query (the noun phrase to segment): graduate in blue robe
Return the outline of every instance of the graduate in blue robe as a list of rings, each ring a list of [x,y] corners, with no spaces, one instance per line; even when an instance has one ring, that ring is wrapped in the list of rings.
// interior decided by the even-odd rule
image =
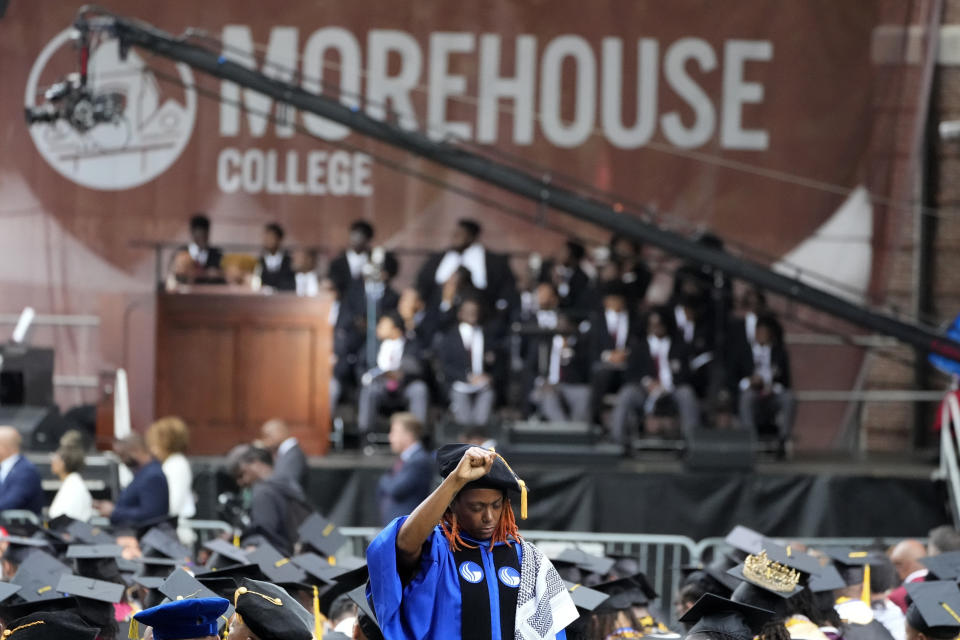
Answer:
[[[520,491],[525,504],[525,487],[501,457],[492,451],[466,445],[448,445],[437,452],[443,483],[409,515],[395,519],[373,541],[366,552],[370,576],[368,593],[385,640],[405,639],[454,640],[513,640],[517,638],[566,638],[563,628],[577,617],[576,609],[555,569],[532,544],[520,542],[507,491]],[[524,551],[531,556],[524,564]]]

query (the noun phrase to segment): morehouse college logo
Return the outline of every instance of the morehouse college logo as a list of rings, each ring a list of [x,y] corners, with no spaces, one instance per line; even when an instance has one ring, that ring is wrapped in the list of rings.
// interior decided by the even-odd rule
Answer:
[[[125,95],[126,109],[118,122],[99,124],[82,134],[63,120],[50,124],[33,124],[30,133],[39,152],[54,169],[66,178],[86,187],[102,190],[124,190],[144,184],[162,174],[176,161],[190,140],[196,116],[197,102],[191,70],[185,64],[175,64],[179,83],[161,82],[147,66],[146,62],[131,49],[124,60],[120,60],[117,40],[107,40],[90,52],[88,83],[94,94],[119,93]],[[46,87],[39,85],[41,78],[48,85],[68,71],[58,65],[55,70],[58,76],[42,76],[48,61],[64,46],[70,47],[72,29],[66,29],[53,38],[40,53],[30,72],[25,93],[25,107],[36,106]],[[183,95],[182,101],[167,94]]]

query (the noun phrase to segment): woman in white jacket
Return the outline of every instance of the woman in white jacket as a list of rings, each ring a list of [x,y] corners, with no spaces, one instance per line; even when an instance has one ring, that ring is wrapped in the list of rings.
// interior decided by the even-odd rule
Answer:
[[[61,485],[49,509],[49,518],[53,518],[63,515],[85,522],[93,516],[92,497],[88,490],[80,473],[84,465],[85,453],[82,446],[66,445],[62,444],[51,458],[51,471],[61,480]]]
[[[169,513],[180,518],[178,533],[181,542],[189,547],[195,540],[195,533],[188,527],[183,526],[183,521],[194,517],[196,513],[195,499],[192,490],[192,472],[188,461],[184,454],[189,442],[189,429],[182,419],[175,417],[164,417],[153,423],[146,432],[146,440],[151,452],[162,464],[162,469],[167,480],[169,493]]]

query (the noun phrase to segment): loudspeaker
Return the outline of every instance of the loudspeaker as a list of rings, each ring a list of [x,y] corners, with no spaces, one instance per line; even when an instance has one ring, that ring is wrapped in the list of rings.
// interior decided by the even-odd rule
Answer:
[[[694,430],[689,439],[685,461],[688,468],[692,470],[715,471],[751,471],[754,465],[754,434],[748,429],[707,429],[699,428]]]
[[[0,356],[2,360],[0,367],[0,405],[22,405],[38,407],[54,405],[53,377],[54,363],[54,349],[28,347],[12,344],[0,346]]]
[[[57,449],[60,438],[66,429],[66,425],[59,413],[59,409],[55,406],[49,407],[40,407],[22,406],[18,407],[0,406],[0,425],[13,426],[20,432],[23,443],[23,449],[30,451],[53,451]]]

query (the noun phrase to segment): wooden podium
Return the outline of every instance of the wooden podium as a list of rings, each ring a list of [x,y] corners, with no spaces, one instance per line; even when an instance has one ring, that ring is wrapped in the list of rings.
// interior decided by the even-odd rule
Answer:
[[[156,416],[176,415],[184,419],[191,428],[189,454],[223,455],[238,443],[248,443],[259,437],[260,426],[272,417],[286,420],[308,456],[326,454],[329,444],[330,414],[328,405],[333,333],[328,321],[332,299],[327,295],[309,299],[287,294],[268,295],[208,286],[185,288],[176,293],[158,292],[156,344]]]

